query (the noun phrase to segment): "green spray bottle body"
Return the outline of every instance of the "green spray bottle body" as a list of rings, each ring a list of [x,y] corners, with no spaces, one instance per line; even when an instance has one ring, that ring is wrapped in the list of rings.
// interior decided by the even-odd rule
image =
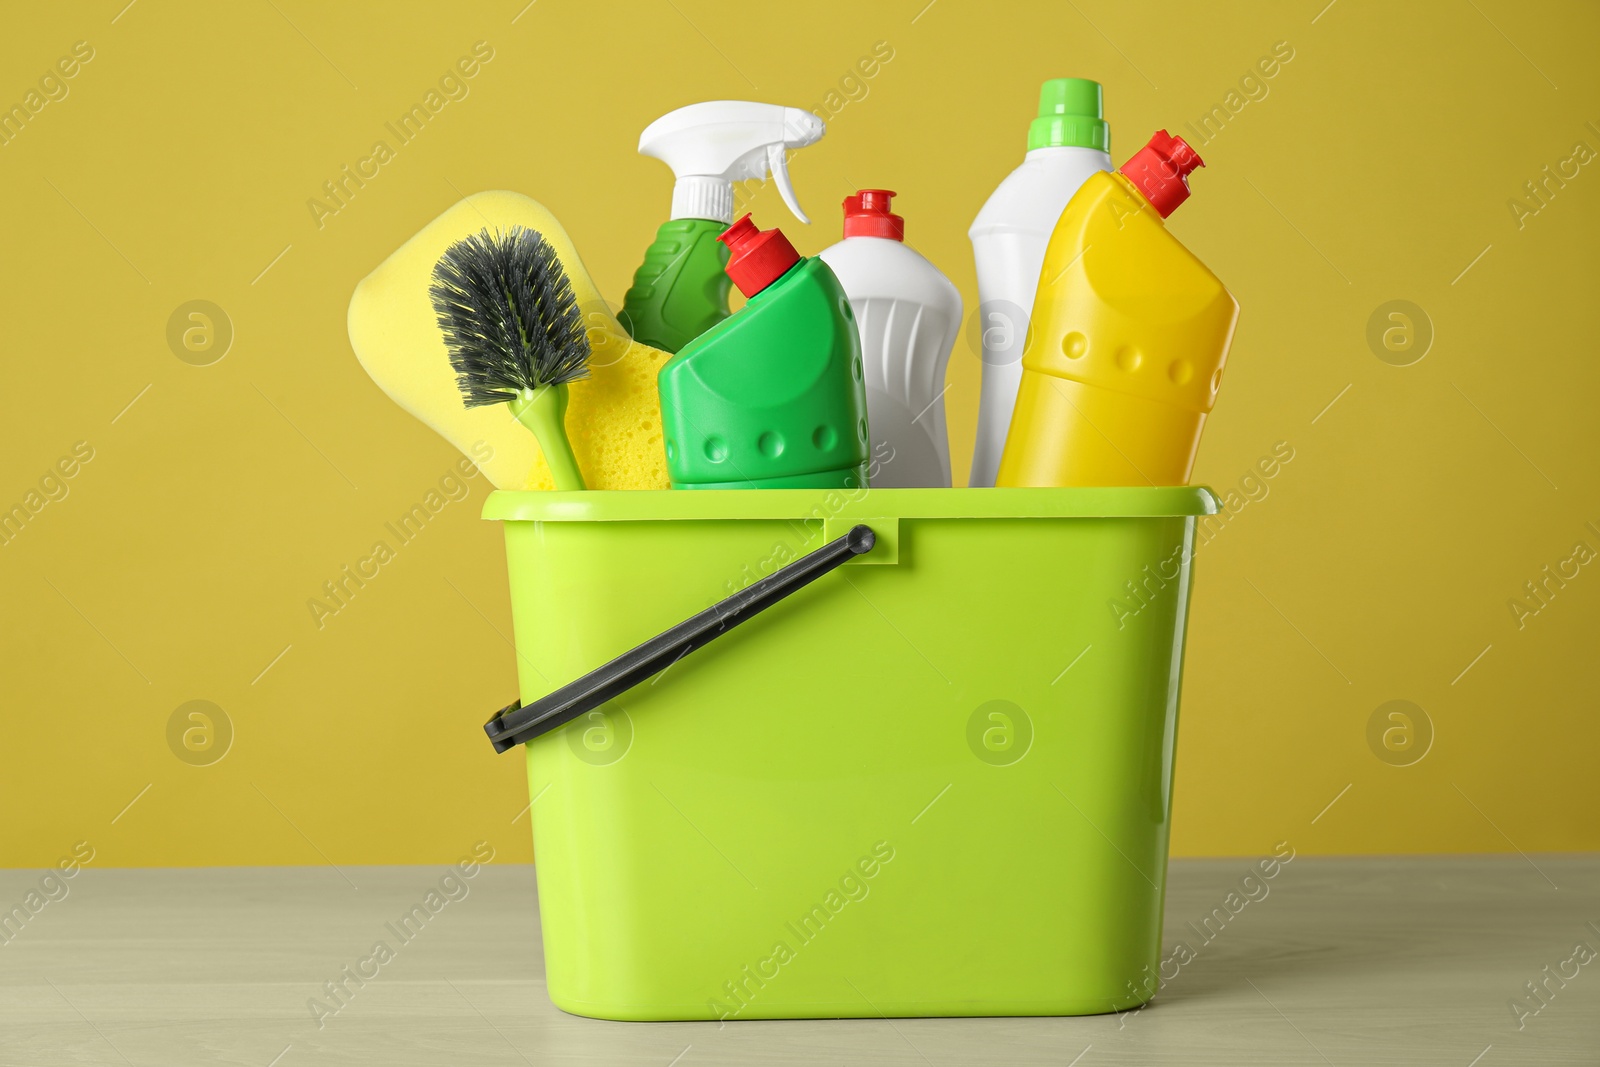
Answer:
[[[728,317],[730,281],[726,273],[727,248],[716,240],[726,227],[722,221],[702,219],[673,219],[661,224],[625,295],[619,321],[636,341],[672,353]]]
[[[821,259],[801,259],[778,230],[758,232],[745,216],[722,237],[733,250],[727,272],[750,298],[740,311],[687,344],[658,374],[667,461],[673,488],[866,488],[870,436],[859,337],[848,300],[832,271]]]

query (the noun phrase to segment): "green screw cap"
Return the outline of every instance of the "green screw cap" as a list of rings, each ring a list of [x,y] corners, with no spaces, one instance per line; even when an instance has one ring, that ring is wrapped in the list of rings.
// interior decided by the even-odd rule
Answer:
[[[1109,127],[1103,117],[1102,85],[1096,81],[1078,78],[1062,78],[1045,81],[1041,88],[1038,115],[1029,126],[1028,151],[1041,147],[1073,146],[1109,151]]]

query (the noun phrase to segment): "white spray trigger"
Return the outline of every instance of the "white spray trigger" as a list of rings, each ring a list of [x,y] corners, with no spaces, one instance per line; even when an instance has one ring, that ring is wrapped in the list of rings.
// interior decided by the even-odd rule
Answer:
[[[786,145],[779,143],[767,145],[767,162],[768,168],[777,184],[779,192],[784,202],[799,221],[809,225],[809,220],[799,205],[786,165]]]
[[[640,135],[639,152],[666,161],[676,176],[671,217],[732,222],[733,200],[732,181],[763,180],[770,172],[786,205],[801,222],[810,223],[798,203],[787,169],[786,151],[814,144],[826,131],[821,119],[803,109],[743,101],[711,101],[682,107],[652,122]]]

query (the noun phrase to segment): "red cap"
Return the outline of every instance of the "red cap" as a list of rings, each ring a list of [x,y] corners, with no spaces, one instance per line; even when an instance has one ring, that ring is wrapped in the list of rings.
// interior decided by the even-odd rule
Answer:
[[[1132,182],[1165,219],[1191,194],[1185,177],[1193,170],[1204,165],[1202,160],[1183,139],[1169,136],[1165,130],[1159,130],[1147,145],[1136,153],[1119,169],[1119,173]]]
[[[760,231],[747,213],[717,238],[730,249],[730,259],[725,269],[728,275],[746,297],[753,297],[781,276],[802,257],[779,229]]]
[[[860,189],[856,195],[846,197],[843,203],[845,215],[843,233],[846,238],[859,236],[886,238],[901,242],[904,238],[904,219],[890,211],[890,203],[896,192],[880,189]]]

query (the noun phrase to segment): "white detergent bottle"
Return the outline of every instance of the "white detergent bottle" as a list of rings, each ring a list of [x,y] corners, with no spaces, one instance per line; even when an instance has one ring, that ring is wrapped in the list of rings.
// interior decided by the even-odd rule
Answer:
[[[1021,358],[1046,247],[1058,220],[1071,197],[1093,173],[1113,170],[1109,153],[1109,128],[1103,117],[1102,86],[1096,81],[1076,78],[1046,80],[1041,87],[1038,117],[1030,124],[1026,160],[1001,183],[982,208],[968,232],[975,254],[979,299],[978,328],[983,362],[978,424],[969,486],[993,487],[1008,432],[1022,373]]]
[[[870,475],[871,487],[950,487],[951,467],[943,399],[945,371],[962,318],[962,300],[955,286],[925,258],[903,243],[904,219],[890,212],[892,190],[864,189],[844,200],[844,240],[819,253],[844,288],[860,334],[873,460]]]

